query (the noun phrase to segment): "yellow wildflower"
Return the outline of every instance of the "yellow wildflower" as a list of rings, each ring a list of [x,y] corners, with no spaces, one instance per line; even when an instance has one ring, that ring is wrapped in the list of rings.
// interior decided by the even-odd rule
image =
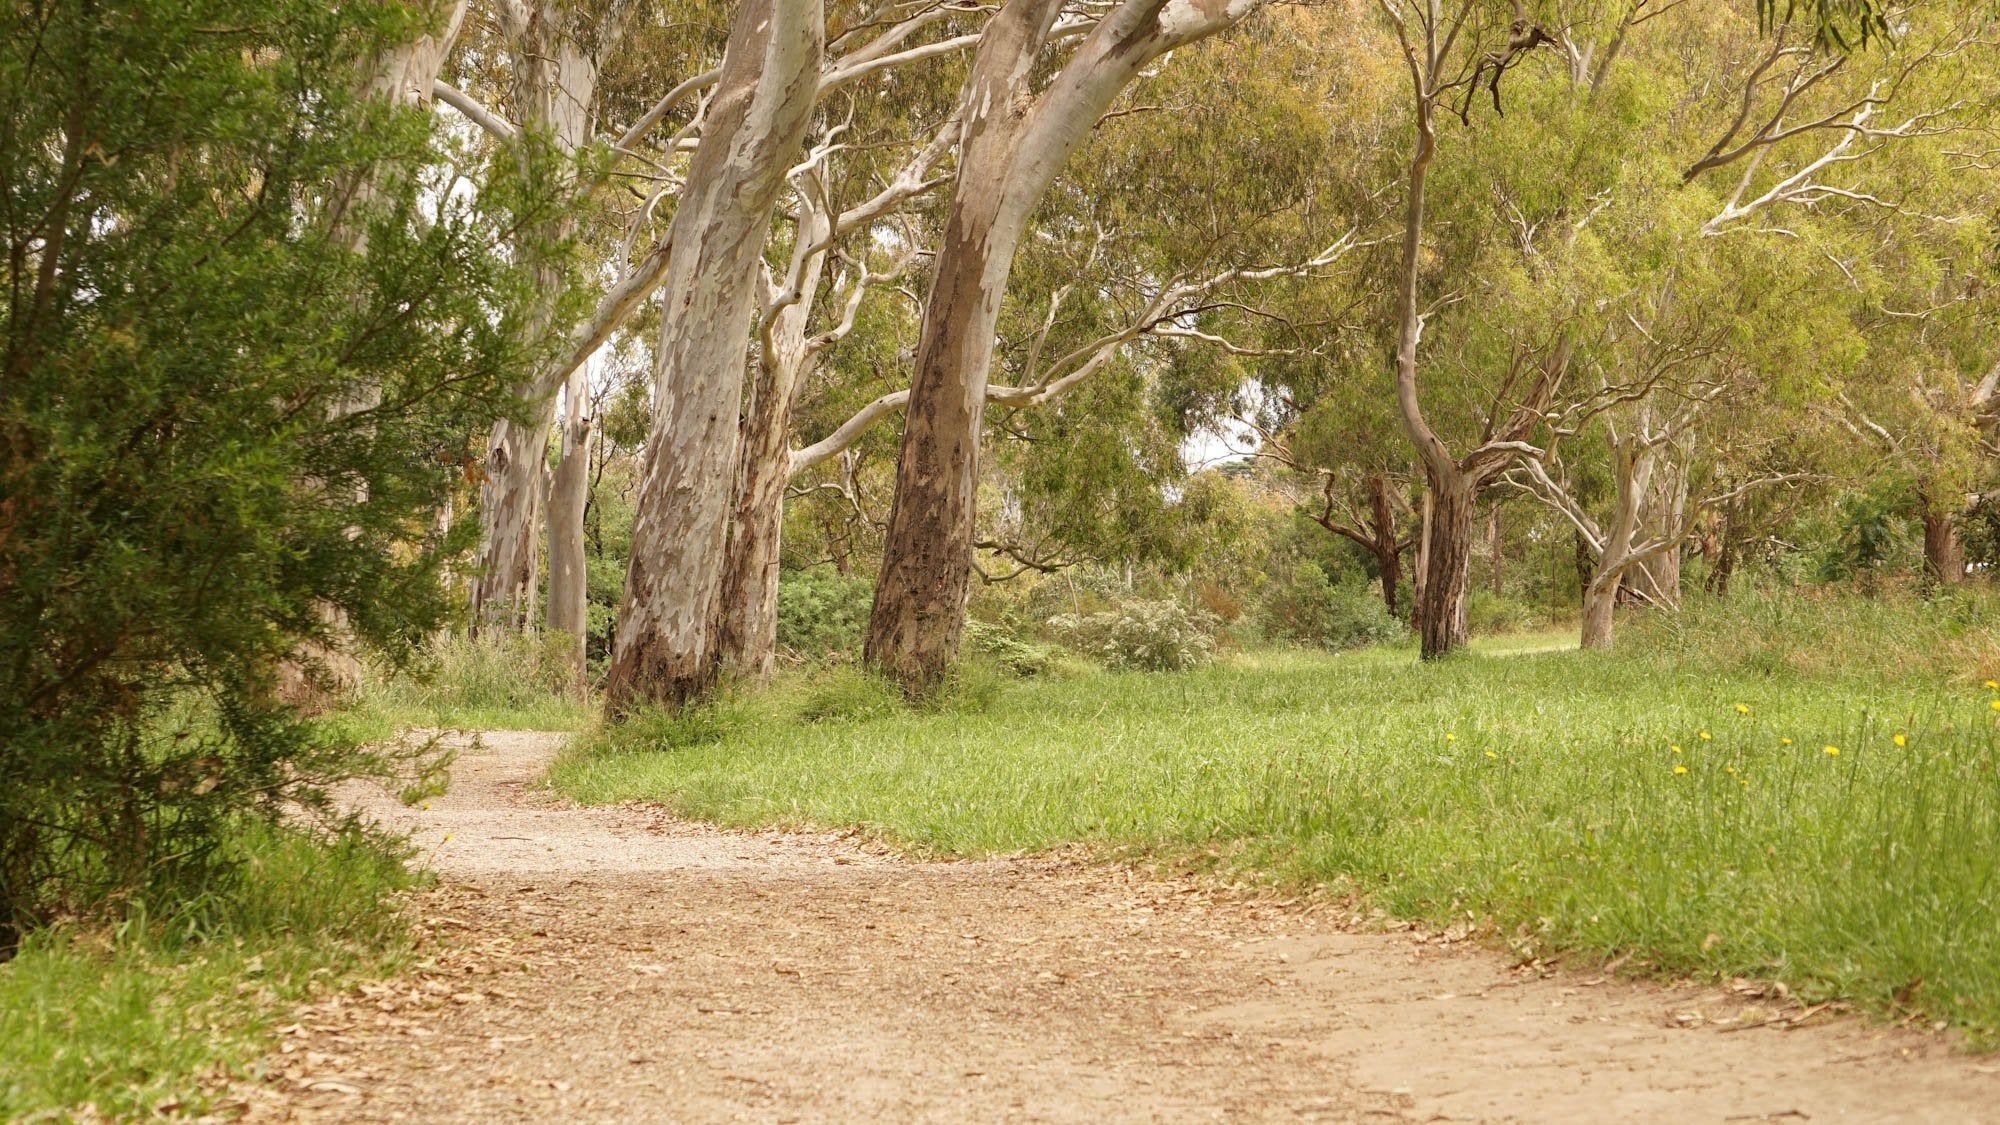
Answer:
[[[1751,708],[1746,704],[1740,703],[1736,705],[1735,710],[1740,714],[1750,714]]]
[[[1823,752],[1830,756],[1838,756],[1840,753],[1839,747],[1830,744],[1823,747]]]
[[[1907,738],[1905,734],[1901,733],[1897,733],[1892,740],[1895,745],[1899,747],[1903,747],[1907,745]]]
[[[1446,741],[1455,741],[1455,733],[1451,733],[1447,732],[1444,737]]]
[[[1497,753],[1489,750],[1485,752],[1485,756],[1490,759],[1494,759],[1498,757]]]
[[[1704,730],[1704,731],[1699,732],[1698,737],[1702,740],[1706,741],[1711,739],[1710,733]]]
[[[1671,746],[1672,752],[1677,754],[1683,752],[1682,747],[1677,744]]]
[[[1990,702],[1989,706],[1996,711],[2000,711],[2000,699],[1997,699]]]
[[[1780,741],[1781,745],[1788,746],[1792,744],[1793,740],[1788,737],[1781,737]]]
[[[1732,766],[1726,767],[1726,772],[1733,775],[1738,772],[1736,767]]]
[[[1677,765],[1674,767],[1674,771],[1677,775],[1688,773],[1687,768],[1683,765]]]
[[[1985,687],[1990,690],[2000,691],[2000,681],[1990,680],[1985,681]]]

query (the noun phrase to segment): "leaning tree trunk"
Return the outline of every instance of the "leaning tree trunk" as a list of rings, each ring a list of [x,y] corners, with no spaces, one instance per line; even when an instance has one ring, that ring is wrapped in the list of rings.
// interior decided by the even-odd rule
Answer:
[[[549,591],[545,622],[550,630],[573,637],[568,649],[578,686],[584,682],[588,599],[584,516],[588,498],[591,452],[594,430],[586,368],[579,368],[571,374],[566,388],[560,460],[550,479],[548,510]]]
[[[538,5],[502,5],[500,9],[511,69],[514,100],[522,120],[511,142],[521,175],[551,203],[538,209],[523,226],[515,251],[531,272],[535,290],[520,320],[519,334],[528,351],[536,351],[557,328],[555,318],[566,289],[566,267],[557,249],[576,232],[577,208],[568,204],[575,189],[574,158],[592,130],[591,112],[598,76],[596,58],[579,45],[581,31],[608,38],[616,34],[609,26],[585,29],[576,24],[581,14],[567,14],[546,0]],[[567,372],[545,385],[539,369],[518,382],[514,392],[524,405],[524,417],[499,421],[489,438],[485,479],[481,489],[482,544],[471,594],[473,631],[517,632],[534,625],[540,585],[540,551],[544,512],[565,526],[550,528],[551,584],[561,568],[581,567],[580,547],[558,560],[556,539],[580,545],[582,505],[572,493],[546,503],[548,439],[555,415],[555,394]],[[565,606],[557,608],[553,588],[548,613],[568,620],[574,592],[564,589]],[[604,22],[614,26],[619,16],[614,10]]]
[[[996,324],[1019,239],[1056,175],[1125,87],[1165,52],[1219,31],[1250,14],[1259,0],[1123,0],[1103,16],[1066,65],[1035,94],[1036,64],[1062,6],[1060,0],[1008,0],[984,31],[964,89],[959,166],[922,320],[889,525],[865,646],[866,662],[898,679],[909,692],[925,693],[939,682],[956,656],[971,573],[982,420]]]
[[[614,716],[648,700],[679,707],[699,698],[714,680],[717,600],[725,567],[726,538],[736,475],[738,424],[751,318],[761,293],[762,252],[787,170],[798,153],[816,94],[823,39],[823,12],[818,0],[746,0],[736,15],[698,149],[669,232],[671,260],[663,291],[663,319],[654,382],[655,414],[644,457],[624,599],[606,683],[607,705]]]
[[[1414,607],[1423,658],[1436,658],[1468,643],[1467,609],[1477,493],[1475,483],[1462,473],[1453,472],[1442,476],[1431,474],[1428,484],[1433,497],[1425,562],[1424,596]]]

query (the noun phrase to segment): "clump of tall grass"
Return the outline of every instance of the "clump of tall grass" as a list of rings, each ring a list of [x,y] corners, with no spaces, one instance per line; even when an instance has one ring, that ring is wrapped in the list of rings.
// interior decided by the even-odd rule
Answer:
[[[88,1104],[101,1118],[128,1119],[148,1116],[168,1105],[198,1114],[214,1093],[218,1076],[241,1071],[267,1048],[265,1033],[288,1005],[340,984],[348,975],[391,972],[410,951],[409,934],[396,900],[416,883],[396,845],[351,827],[320,834],[246,819],[227,833],[224,846],[231,860],[203,884],[156,889],[153,897],[133,903],[116,923],[71,922],[31,932],[14,958],[0,965],[0,1119],[66,1118]],[[171,911],[151,907],[154,900],[172,903]]]
[[[476,640],[455,636],[434,643],[414,670],[398,673],[377,671],[366,678],[350,717],[390,729],[414,727],[480,729],[571,730],[588,722],[593,704],[570,662],[575,638],[565,634],[538,632]]]

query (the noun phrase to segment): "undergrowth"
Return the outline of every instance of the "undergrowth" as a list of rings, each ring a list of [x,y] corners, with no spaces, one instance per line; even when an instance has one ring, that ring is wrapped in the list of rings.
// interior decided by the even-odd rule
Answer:
[[[172,888],[173,912],[163,915],[136,901],[117,924],[61,924],[29,933],[17,955],[0,966],[0,1119],[137,1118],[159,1113],[200,1113],[267,1048],[267,1030],[290,1004],[337,986],[352,975],[392,972],[409,950],[404,918],[393,901],[415,882],[396,850],[353,829],[327,838],[247,820],[229,834],[227,846],[236,862],[207,886]]]

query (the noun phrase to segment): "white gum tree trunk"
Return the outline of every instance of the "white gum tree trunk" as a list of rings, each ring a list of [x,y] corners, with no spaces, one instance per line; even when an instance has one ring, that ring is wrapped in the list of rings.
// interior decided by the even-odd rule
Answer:
[[[573,637],[570,654],[579,687],[584,679],[587,624],[587,584],[584,518],[588,497],[595,417],[586,367],[573,371],[565,388],[560,458],[550,478],[548,534],[549,574],[546,625],[549,630]]]
[[[716,616],[736,476],[739,415],[750,325],[762,290],[762,256],[775,204],[799,150],[817,92],[824,35],[819,0],[746,0],[735,18],[697,152],[669,232],[670,262],[663,290],[662,331],[656,358],[653,422],[643,462],[624,599],[606,683],[607,706],[615,716],[645,702],[681,705],[700,697],[716,676]]]
[[[557,388],[538,370],[524,377],[515,388],[525,407],[523,418],[500,420],[489,437],[481,499],[482,541],[471,592],[473,630],[520,631],[535,624],[540,580],[540,548],[546,496],[551,530],[551,572],[581,573],[582,492],[552,489],[547,479],[547,448]],[[574,158],[590,137],[598,71],[597,55],[581,46],[584,12],[544,0],[539,4],[504,3],[499,6],[500,23],[510,56],[513,102],[522,119],[509,140],[524,176],[541,185],[544,198],[566,201],[575,189]],[[533,273],[538,302],[522,317],[523,340],[534,347],[556,328],[557,308],[566,288],[565,265],[550,250],[575,233],[576,209],[558,202],[524,227],[518,250]],[[593,31],[601,42],[615,38],[622,5],[611,5]],[[552,557],[559,538],[572,555],[559,561]],[[549,614],[568,613],[557,609],[552,588]]]

